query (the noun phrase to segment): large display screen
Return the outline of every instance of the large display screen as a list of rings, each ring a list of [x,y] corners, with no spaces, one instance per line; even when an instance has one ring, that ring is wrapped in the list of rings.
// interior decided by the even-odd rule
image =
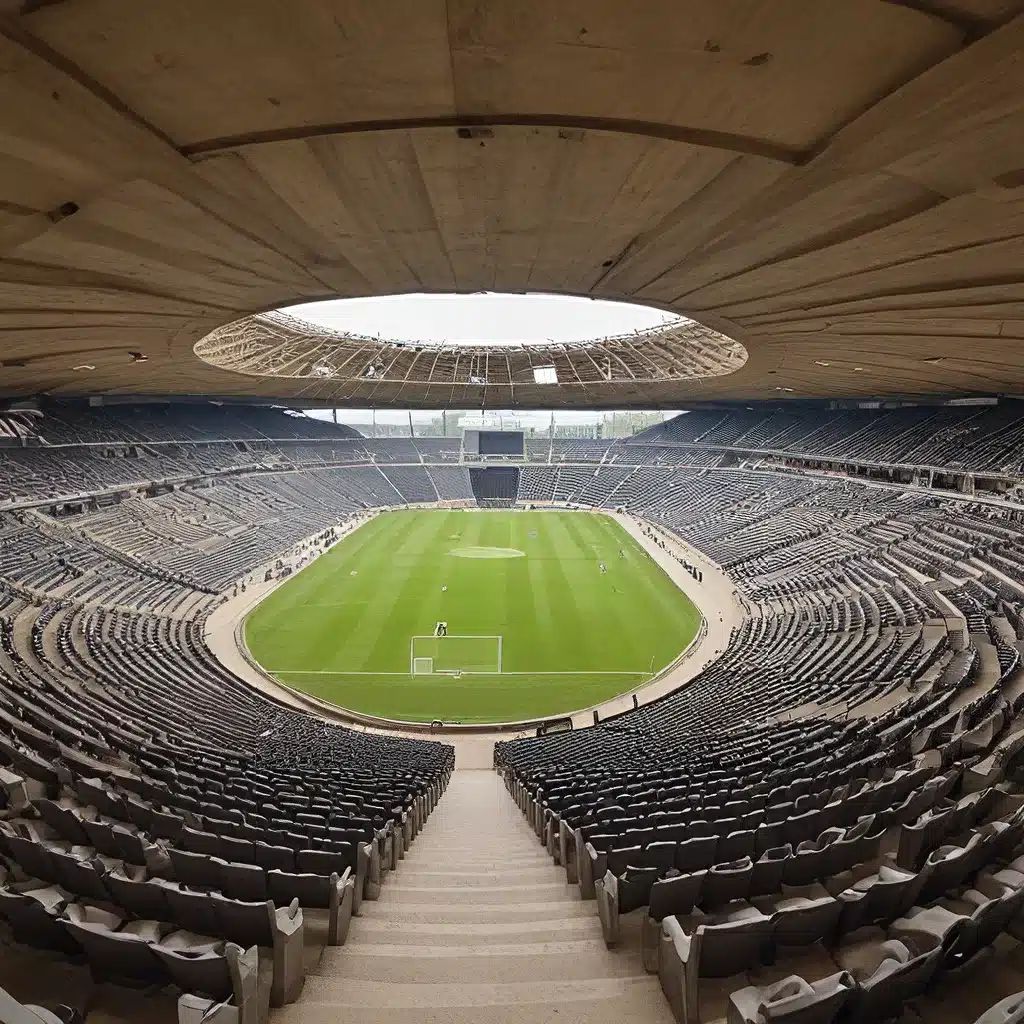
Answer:
[[[492,431],[480,430],[479,435],[479,455],[522,455],[524,451],[524,431]]]

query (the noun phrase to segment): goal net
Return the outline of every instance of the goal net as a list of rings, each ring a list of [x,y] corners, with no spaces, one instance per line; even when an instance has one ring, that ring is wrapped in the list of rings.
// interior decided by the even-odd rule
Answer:
[[[412,637],[410,645],[410,672],[417,675],[470,673],[479,674],[498,674],[502,672],[502,636],[422,635]]]

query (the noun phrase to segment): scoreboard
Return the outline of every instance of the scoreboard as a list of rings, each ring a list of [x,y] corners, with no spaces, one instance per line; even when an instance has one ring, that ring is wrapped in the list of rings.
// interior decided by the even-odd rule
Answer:
[[[498,430],[473,428],[464,430],[463,441],[463,450],[466,455],[493,456],[522,456],[525,449],[524,430]]]
[[[462,418],[463,442],[462,449],[464,457],[485,459],[491,457],[499,459],[521,457],[525,454],[525,432],[520,418],[506,412],[483,411],[478,413],[467,413]]]

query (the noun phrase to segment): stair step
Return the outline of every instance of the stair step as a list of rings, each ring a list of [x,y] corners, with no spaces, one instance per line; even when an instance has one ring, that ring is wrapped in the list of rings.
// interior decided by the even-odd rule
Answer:
[[[436,887],[447,886],[457,888],[483,886],[488,887],[515,885],[550,884],[554,882],[564,885],[564,878],[559,879],[555,869],[551,864],[541,867],[486,870],[471,870],[454,867],[449,870],[430,871],[419,869],[408,870],[403,868],[395,880],[404,885]]]
[[[439,855],[428,858],[407,857],[401,862],[400,873],[402,877],[423,872],[446,874],[456,874],[461,871],[472,873],[504,871],[533,871],[549,870],[563,871],[551,858],[545,855],[529,860],[514,860],[497,856],[481,859],[463,858],[448,854]]]
[[[613,1000],[578,1001],[571,1004],[559,1002],[518,1005],[496,1005],[487,1008],[486,1016],[482,1016],[478,1006],[459,1006],[442,1008],[413,1006],[401,1010],[401,1024],[624,1024],[676,1024],[666,1002],[655,984],[656,998],[653,1005],[642,1004],[632,995]],[[331,1004],[306,1002],[302,997],[298,1002],[273,1012],[273,1024],[388,1024],[395,1019],[378,1007],[345,1007],[342,1013]],[[658,1007],[657,998],[665,1005]]]
[[[504,847],[482,847],[476,844],[461,846],[440,845],[429,847],[420,847],[415,843],[406,858],[410,865],[422,864],[447,865],[449,857],[461,864],[474,864],[493,865],[509,863],[517,863],[527,867],[540,864],[552,865],[554,863],[544,847],[538,845],[536,849],[522,851],[519,839],[510,838]],[[510,847],[521,851],[513,859],[508,852]]]
[[[537,883],[522,885],[448,887],[444,886],[424,886],[406,885],[397,880],[390,880],[382,889],[380,902],[394,903],[399,902],[437,903],[446,904],[454,902],[470,903],[474,902],[487,903],[531,901],[554,901],[573,902],[579,899],[578,892],[563,882]]]
[[[359,921],[381,919],[417,923],[469,921],[475,923],[518,920],[533,921],[597,917],[596,901],[577,900],[573,902],[560,901],[501,903],[455,903],[448,905],[429,904],[407,901],[388,903],[383,901],[363,902]]]
[[[346,948],[327,949],[315,973],[325,977],[392,984],[428,982],[450,984],[472,979],[474,983],[570,981],[619,977],[642,977],[644,973],[640,957],[615,955],[589,938],[554,942],[447,945],[422,944],[394,945],[358,943]]]
[[[420,845],[420,841],[415,841],[407,853],[406,860],[414,862],[420,861],[442,866],[443,862],[439,858],[451,856],[457,857],[466,862],[501,863],[508,861],[518,861],[528,865],[538,863],[554,863],[543,844],[524,848],[520,837],[510,837],[503,842],[492,845],[481,845],[472,841],[462,844],[435,843]]]
[[[459,772],[395,873],[386,876],[379,900],[364,902],[344,948],[325,948],[297,1003],[274,1011],[272,1024],[387,1024],[399,1018],[403,1024],[670,1024],[675,1022],[656,978],[644,973],[636,931],[638,914],[625,919],[622,941],[613,952],[605,948],[595,902],[581,900],[578,888],[566,882],[564,869],[555,865],[492,771]]]
[[[521,1012],[538,1005],[561,1006],[570,1011],[575,1004],[608,1008],[618,1004],[618,1021],[642,1009],[648,1022],[672,1019],[667,1002],[652,978],[604,978],[579,981],[487,983],[420,983],[384,984],[315,975],[308,977],[301,1001],[292,1005],[308,1011],[319,1004],[338,1010],[358,1007],[409,1010],[495,1007],[500,1006],[519,1007]],[[535,1019],[531,1016],[519,1020]]]
[[[353,922],[350,940],[354,945],[362,942],[411,945],[425,942],[434,945],[493,944],[524,942],[562,941],[568,939],[588,938],[601,941],[600,921],[595,914],[589,917],[579,917],[533,921],[515,920],[480,921],[476,920],[413,922],[383,918],[379,919],[359,918]]]
[[[419,837],[409,849],[408,859],[436,862],[436,858],[443,853],[457,854],[468,860],[499,861],[522,861],[527,862],[542,861],[551,862],[546,847],[538,842],[534,844],[525,845],[520,836],[509,836],[503,844],[481,843],[476,841],[452,842],[443,842]]]

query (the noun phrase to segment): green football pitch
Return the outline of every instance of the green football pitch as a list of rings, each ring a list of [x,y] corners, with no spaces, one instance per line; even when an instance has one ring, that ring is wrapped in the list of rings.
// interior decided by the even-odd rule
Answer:
[[[605,515],[574,511],[437,510],[388,511],[377,516],[285,583],[253,610],[244,627],[251,656],[283,683],[350,710],[406,721],[494,722],[530,719],[582,709],[634,689],[673,661],[698,632],[702,614],[619,523]],[[433,636],[438,623],[447,623],[447,637]]]

